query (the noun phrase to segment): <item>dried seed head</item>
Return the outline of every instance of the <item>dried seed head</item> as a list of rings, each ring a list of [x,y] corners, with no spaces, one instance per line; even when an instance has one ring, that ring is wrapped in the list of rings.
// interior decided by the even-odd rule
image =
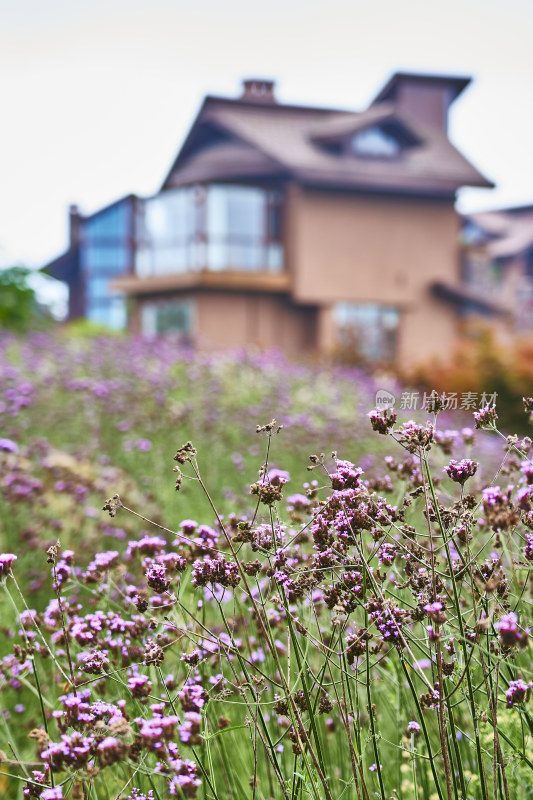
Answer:
[[[61,547],[59,539],[56,544],[50,546],[46,551],[47,557],[47,563],[54,564],[56,563],[57,556]]]
[[[276,419],[272,419],[271,422],[265,425],[256,425],[256,433],[264,433],[262,432],[271,433],[276,429],[274,433],[279,433],[283,426],[278,424]]]
[[[119,495],[115,494],[110,498],[105,503],[102,510],[108,511],[111,518],[116,516],[117,509],[121,507],[122,505]]]
[[[188,462],[196,455],[197,451],[194,447],[192,443],[189,441],[182,446],[178,449],[176,454],[173,459],[181,464],[184,464]]]

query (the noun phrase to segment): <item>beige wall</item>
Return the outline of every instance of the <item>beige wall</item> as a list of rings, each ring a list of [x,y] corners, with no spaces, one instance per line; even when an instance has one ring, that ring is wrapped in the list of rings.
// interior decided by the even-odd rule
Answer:
[[[335,338],[332,308],[339,301],[368,302],[396,306],[401,312],[398,356],[403,365],[409,365],[437,354],[450,345],[455,336],[456,317],[451,307],[431,297],[429,287],[435,280],[457,285],[460,273],[459,244],[459,222],[451,200],[446,201],[357,196],[346,193],[328,192],[290,187],[287,204],[287,261],[292,277],[294,298],[300,302],[320,304],[319,347],[324,350],[331,349]]]
[[[304,189],[292,186],[288,190],[285,211],[285,262],[290,278],[292,297],[271,292],[245,291],[244,287],[167,291],[134,301],[132,328],[139,331],[139,305],[145,302],[167,301],[172,298],[194,300],[194,341],[206,348],[234,348],[252,344],[266,348],[280,348],[288,353],[331,352],[337,344],[333,309],[338,302],[375,303],[397,307],[400,313],[400,326],[398,334],[398,364],[407,367],[440,355],[452,346],[457,333],[457,319],[454,308],[430,294],[430,285],[438,280],[455,286],[460,282],[459,223],[452,201],[378,197]]]
[[[177,301],[186,300],[192,302],[192,337],[195,344],[201,348],[215,349],[236,348],[252,345],[267,349],[276,348],[292,354],[308,354],[316,351],[316,309],[294,306],[287,297],[240,292],[203,292],[167,293],[139,299],[134,305],[132,316],[132,329],[140,334],[140,309],[143,303],[167,303],[173,299]]]
[[[316,346],[316,312],[295,306],[284,297],[246,294],[207,293],[196,296],[198,332],[196,340],[200,346],[215,347],[241,347],[248,344],[252,344],[265,348],[278,348],[287,352],[298,353],[312,352]]]

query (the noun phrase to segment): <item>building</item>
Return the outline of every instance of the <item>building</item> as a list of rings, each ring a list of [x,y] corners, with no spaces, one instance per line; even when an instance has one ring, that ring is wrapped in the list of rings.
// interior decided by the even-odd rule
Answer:
[[[405,366],[428,358],[453,343],[460,310],[473,301],[461,286],[460,219],[453,204],[460,186],[493,186],[454,148],[447,135],[448,108],[469,83],[469,78],[395,73],[365,111],[357,112],[279,104],[271,81],[248,79],[238,100],[207,96],[157,196],[146,198],[128,196],[86,218],[72,207],[70,250],[45,268],[48,273],[68,283],[70,290],[70,318],[81,316],[118,328],[128,325],[132,331],[148,336],[173,332],[203,348],[232,348],[252,343],[293,353],[330,352],[348,342],[369,360],[394,360]],[[491,304],[480,299],[482,308],[491,311]]]
[[[506,333],[520,334],[533,331],[533,206],[529,205],[477,213],[464,216],[461,239],[462,245],[462,281],[487,302],[497,302],[507,313]]]

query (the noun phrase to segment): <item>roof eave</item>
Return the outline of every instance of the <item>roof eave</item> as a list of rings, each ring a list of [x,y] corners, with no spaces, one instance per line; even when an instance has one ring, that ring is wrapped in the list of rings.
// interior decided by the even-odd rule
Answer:
[[[502,305],[480,295],[464,286],[455,286],[440,282],[433,282],[430,288],[432,293],[438,298],[459,306],[469,306],[475,310],[484,313],[489,313],[495,316],[508,317],[511,313],[509,309]]]
[[[452,86],[455,92],[453,100],[456,99],[472,81],[471,77],[467,76],[461,76],[433,74],[424,73],[420,74],[400,71],[393,74],[379,92],[370,105],[377,104],[390,99],[391,94],[398,83],[403,80],[413,80],[420,83],[447,84]]]

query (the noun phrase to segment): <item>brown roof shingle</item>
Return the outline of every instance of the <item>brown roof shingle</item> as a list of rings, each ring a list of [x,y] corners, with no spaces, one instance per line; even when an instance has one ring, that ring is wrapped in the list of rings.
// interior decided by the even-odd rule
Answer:
[[[402,192],[451,195],[462,186],[492,187],[491,183],[451,144],[446,133],[402,117],[390,103],[374,105],[363,113],[261,103],[207,97],[186,141],[164,183],[163,188],[183,184],[201,174],[208,180],[210,165],[217,162],[216,177],[222,178],[225,153],[222,140],[209,145],[206,130],[211,130],[248,149],[246,157],[250,161],[254,161],[249,148],[256,151],[255,164],[264,172],[282,170],[300,182],[354,190]],[[387,159],[364,157],[329,151],[321,142],[385,122],[394,122],[412,134],[414,144],[403,149],[400,157]],[[193,162],[196,168],[190,172]]]

